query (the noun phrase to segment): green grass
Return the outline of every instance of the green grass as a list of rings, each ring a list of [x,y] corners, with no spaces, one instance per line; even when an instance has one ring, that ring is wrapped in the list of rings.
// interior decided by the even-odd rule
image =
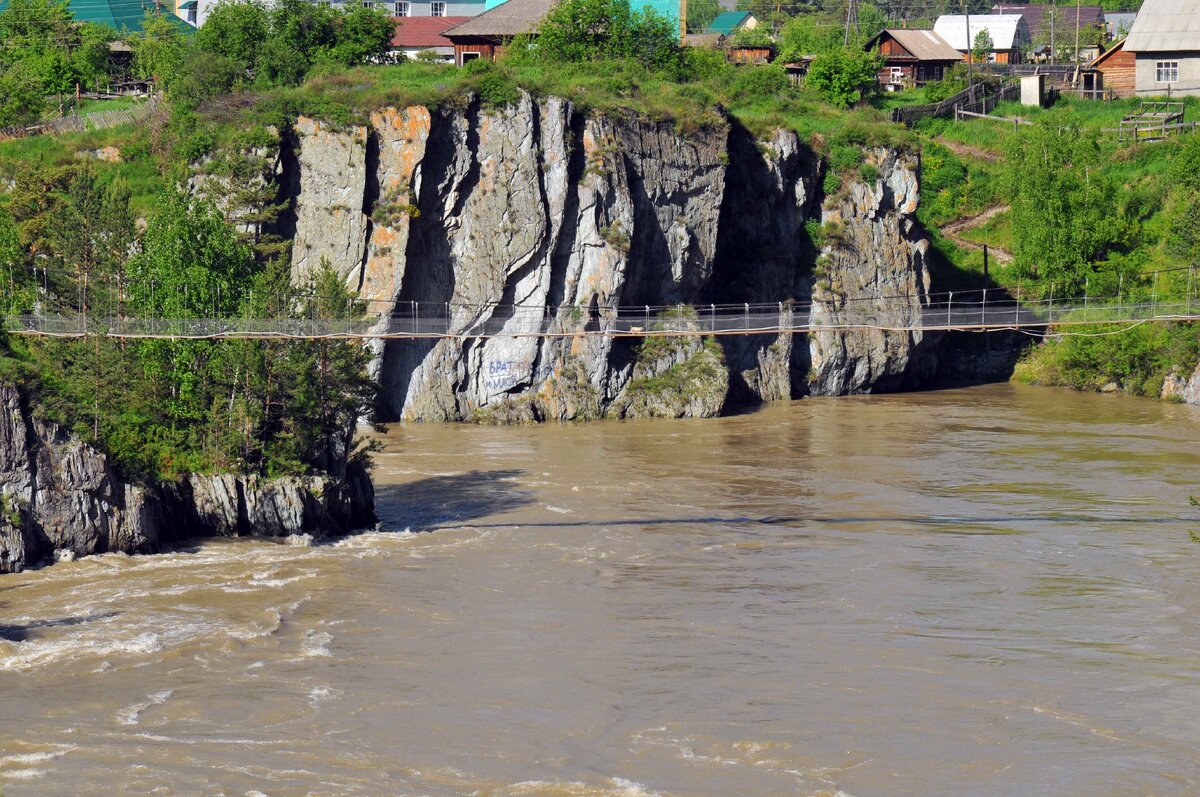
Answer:
[[[516,99],[520,88],[538,97],[559,96],[569,99],[576,108],[586,113],[632,114],[642,118],[673,124],[679,133],[687,134],[724,125],[727,114],[756,134],[765,136],[778,127],[794,130],[807,142],[824,151],[831,141],[861,145],[913,147],[916,141],[909,131],[889,123],[885,111],[867,107],[847,112],[830,107],[811,94],[790,84],[780,67],[722,67],[695,81],[681,82],[632,62],[613,61],[558,65],[518,62],[469,69],[418,63],[364,68],[310,79],[302,86],[218,100],[201,109],[201,118],[211,125],[282,124],[299,114],[318,116],[334,123],[363,124],[371,111],[385,107],[461,105],[469,94],[479,95],[486,105],[501,105]]]
[[[150,151],[149,133],[144,125],[123,125],[114,128],[55,136],[45,135],[0,142],[0,179],[12,180],[36,170],[66,166],[79,162],[80,153],[92,152],[106,146],[117,147],[123,159],[116,163],[93,161],[97,170],[113,179],[123,179],[130,188],[132,205],[136,213],[145,214],[156,208],[170,181],[160,172],[160,165]]]

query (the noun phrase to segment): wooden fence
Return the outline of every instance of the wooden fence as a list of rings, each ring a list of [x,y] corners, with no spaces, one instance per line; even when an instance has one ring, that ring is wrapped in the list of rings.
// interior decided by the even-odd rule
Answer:
[[[114,127],[119,125],[135,123],[148,117],[153,110],[154,102],[148,102],[133,108],[96,112],[80,116],[66,116],[29,125],[22,125],[0,128],[0,140],[10,140],[38,135],[60,135]]]

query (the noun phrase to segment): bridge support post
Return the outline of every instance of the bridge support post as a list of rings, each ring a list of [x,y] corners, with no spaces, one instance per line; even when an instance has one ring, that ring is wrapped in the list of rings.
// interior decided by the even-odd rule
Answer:
[[[744,327],[747,332],[750,328],[749,307],[749,303],[744,303]]]
[[[710,304],[710,330],[714,332],[716,331],[715,314],[715,304]]]
[[[1186,305],[1186,315],[1191,316],[1192,299],[1192,295],[1194,280],[1194,276],[1195,266],[1189,266],[1189,274]]]
[[[952,291],[948,293],[947,307],[946,326],[948,330],[951,325],[952,302],[953,300],[953,293]]]
[[[1090,279],[1085,277],[1085,296],[1084,319],[1085,323],[1088,319],[1089,300],[1090,284]]]
[[[1014,324],[1019,327],[1020,325],[1020,313],[1021,291],[1020,281],[1018,281],[1014,315]]]

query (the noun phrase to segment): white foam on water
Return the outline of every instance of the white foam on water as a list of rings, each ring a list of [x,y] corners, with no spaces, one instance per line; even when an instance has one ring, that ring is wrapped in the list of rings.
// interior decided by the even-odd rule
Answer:
[[[597,786],[579,782],[556,782],[536,780],[525,781],[508,786],[500,793],[515,795],[534,795],[552,791],[554,794],[567,795],[574,797],[663,797],[659,792],[652,791],[645,784],[619,777],[611,777],[608,786]]]
[[[545,507],[549,511],[561,514],[573,514],[574,510],[563,508],[548,504],[546,504]]]
[[[305,637],[301,645],[301,650],[305,656],[312,657],[331,657],[332,653],[328,647],[329,643],[333,641],[333,636],[326,632],[321,632],[310,630],[306,632]]]
[[[21,770],[0,770],[0,778],[16,780],[31,780],[43,777],[48,774],[48,770],[32,769],[23,769]]]
[[[117,721],[124,725],[137,725],[141,714],[150,707],[163,704],[173,695],[173,690],[168,689],[147,695],[146,699],[119,711],[117,715]]]
[[[174,737],[143,732],[135,734],[137,737],[152,741],[192,745],[217,744],[263,746],[284,745],[288,743],[284,741],[214,737],[192,738]]]
[[[340,696],[341,692],[327,685],[320,685],[312,688],[309,693],[308,697],[310,705],[315,706],[321,702]]]
[[[117,639],[107,636],[98,638],[94,636],[74,635],[58,640],[36,640],[12,643],[12,654],[0,657],[0,670],[28,670],[66,659],[74,659],[86,654],[98,658],[126,654],[144,655],[162,650],[163,646],[160,635],[153,632],[145,632],[129,639]]]

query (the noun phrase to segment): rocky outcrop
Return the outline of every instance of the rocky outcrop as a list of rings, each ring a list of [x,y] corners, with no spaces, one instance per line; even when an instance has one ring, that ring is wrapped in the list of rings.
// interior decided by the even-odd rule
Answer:
[[[810,358],[809,389],[814,395],[836,395],[917,387],[932,377],[938,365],[933,345],[941,336],[902,328],[920,324],[922,308],[928,304],[930,276],[925,262],[929,244],[918,230],[914,216],[918,201],[918,160],[889,150],[876,150],[866,154],[865,164],[878,175],[872,185],[860,180],[849,183],[838,196],[827,198],[822,220],[824,248],[817,262],[812,298],[813,325],[834,326],[869,314],[878,320],[881,328],[824,330],[813,333],[809,343]]]
[[[59,425],[44,421],[31,411],[22,392],[12,385],[0,384],[0,510],[0,573],[18,571],[36,562],[113,551],[148,554],[165,543],[191,536],[231,536],[247,534],[274,536],[307,533],[317,537],[341,533],[373,523],[373,495],[368,474],[355,467],[342,479],[319,477],[264,479],[255,476],[193,475],[182,483],[144,487],[123,482],[102,454]]]
[[[695,353],[720,353],[723,396],[678,405],[627,393],[662,381],[636,339],[574,333],[612,330],[614,306],[646,306],[647,324],[666,306],[770,302],[786,318],[794,303],[815,300],[821,318],[830,318],[876,289],[903,291],[917,309],[929,286],[922,241],[914,223],[918,168],[916,158],[882,150],[865,155],[880,174],[870,185],[855,177],[837,198],[822,197],[823,161],[793,132],[780,130],[761,141],[732,120],[685,136],[671,124],[628,115],[584,113],[562,98],[536,99],[524,93],[516,104],[492,109],[471,98],[437,107],[383,108],[365,126],[337,127],[304,117],[285,135],[280,196],[292,196],[292,276],[298,283],[326,260],[382,321],[396,315],[417,326],[421,312],[450,316],[451,338],[377,341],[373,369],[381,384],[386,417],[413,420],[534,421],[656,414],[712,415],[735,403],[912,387],[930,374],[934,341],[916,334],[829,332],[807,341],[792,334],[721,337]],[[563,337],[525,335],[546,322]],[[813,237],[822,224],[841,235]],[[472,337],[484,328],[513,335]]]
[[[1177,369],[1172,370],[1165,378],[1161,394],[1162,399],[1196,405],[1200,405],[1200,363],[1189,376]]]

